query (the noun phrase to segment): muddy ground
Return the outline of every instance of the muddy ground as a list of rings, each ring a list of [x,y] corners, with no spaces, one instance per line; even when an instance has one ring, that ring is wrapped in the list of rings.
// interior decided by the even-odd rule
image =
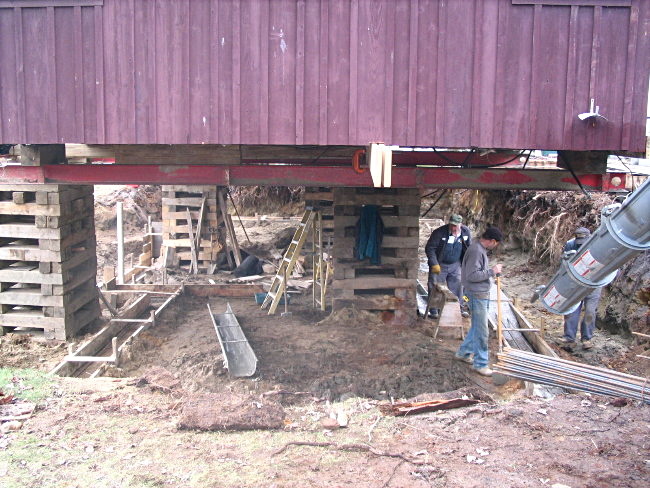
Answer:
[[[502,386],[471,371],[466,364],[452,360],[460,339],[451,332],[442,332],[435,341],[432,337],[434,322],[420,318],[415,327],[389,327],[366,314],[354,310],[334,315],[312,309],[309,293],[292,299],[290,317],[269,316],[250,298],[228,299],[258,358],[258,373],[250,379],[234,379],[223,367],[223,358],[207,309],[208,299],[183,297],[167,310],[156,327],[145,332],[133,348],[134,360],[110,372],[115,378],[84,380],[55,378],[52,391],[18,430],[3,432],[0,440],[0,478],[6,487],[119,487],[326,487],[339,486],[382,487],[551,487],[646,487],[650,478],[650,411],[649,406],[592,395],[542,391],[512,380]],[[598,330],[593,350],[569,354],[553,344],[561,336],[561,320],[527,301],[531,289],[549,278],[553,270],[529,265],[523,253],[512,249],[493,257],[504,264],[503,288],[512,297],[520,297],[523,310],[533,324],[546,314],[546,338],[563,357],[642,374],[643,362],[628,355],[636,343],[631,339]],[[0,338],[0,367],[52,369],[66,353],[66,345],[13,334]],[[402,418],[381,415],[377,405],[391,400],[448,398],[459,395],[480,400],[472,406]],[[251,240],[270,253],[276,234],[287,224],[246,222]],[[23,386],[19,373],[0,389],[20,396]],[[330,430],[324,427],[330,417],[349,420],[347,427]],[[214,313],[224,312],[227,299],[209,298]],[[431,232],[424,221],[421,231],[421,242]],[[223,272],[210,279],[224,281],[231,276]],[[183,272],[172,276],[181,281]]]

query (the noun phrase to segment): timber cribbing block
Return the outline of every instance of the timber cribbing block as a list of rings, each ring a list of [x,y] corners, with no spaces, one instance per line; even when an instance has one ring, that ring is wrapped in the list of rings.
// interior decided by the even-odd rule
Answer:
[[[332,188],[328,187],[306,187],[304,194],[305,207],[310,207],[321,212],[322,226],[322,242],[323,250],[326,251],[328,245],[332,245],[334,240],[334,216],[333,193]],[[308,234],[305,246],[307,250],[311,249],[311,235]]]
[[[334,271],[333,292],[333,309],[337,310],[352,305],[360,309],[374,312],[380,315],[384,322],[396,325],[413,325],[417,316],[416,290],[418,267],[419,222],[420,196],[417,189],[335,188],[333,192],[334,225],[333,238]],[[381,265],[371,265],[368,259],[360,261],[354,255],[357,232],[356,226],[361,214],[362,205],[379,205],[384,228],[381,250]]]
[[[162,185],[162,192],[163,246],[175,249],[172,266],[190,267],[191,259],[190,230],[188,225],[187,210],[190,211],[193,235],[197,232],[199,215],[204,196],[205,198],[205,208],[201,231],[200,243],[197,249],[198,268],[207,269],[217,257],[217,253],[222,249],[225,238],[220,211],[217,198],[218,187],[213,185]]]
[[[79,330],[99,317],[100,313],[95,280],[97,268],[94,222],[94,206],[93,187],[89,185],[0,185],[0,323],[3,333],[17,327],[43,328],[46,338],[65,340],[74,336]]]

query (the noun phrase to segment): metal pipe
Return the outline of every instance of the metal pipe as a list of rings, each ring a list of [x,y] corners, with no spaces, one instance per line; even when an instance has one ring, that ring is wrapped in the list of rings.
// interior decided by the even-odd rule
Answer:
[[[495,371],[514,377],[525,380],[548,385],[606,395],[630,398],[650,403],[650,380],[643,378],[603,368],[521,351],[510,348],[506,348],[503,353],[497,353],[498,360],[494,367]]]
[[[619,268],[626,262],[645,250],[650,249],[650,185],[649,178],[621,204],[610,205],[601,210],[601,225],[589,238],[572,257],[563,260],[558,271],[549,284],[539,292],[539,297],[544,307],[552,313],[564,315],[573,312],[581,301],[594,289],[607,285],[614,279]]]

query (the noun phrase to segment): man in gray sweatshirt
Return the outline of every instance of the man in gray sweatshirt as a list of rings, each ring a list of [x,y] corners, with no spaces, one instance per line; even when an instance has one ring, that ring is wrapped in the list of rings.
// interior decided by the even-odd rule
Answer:
[[[465,294],[469,299],[469,305],[471,312],[471,328],[455,355],[456,359],[472,364],[475,371],[484,376],[491,376],[493,372],[489,367],[488,344],[488,311],[491,283],[491,279],[501,273],[502,267],[499,263],[490,267],[486,251],[495,249],[503,239],[503,233],[496,227],[488,227],[478,240],[473,241],[465,253],[462,264],[461,273],[462,284]]]

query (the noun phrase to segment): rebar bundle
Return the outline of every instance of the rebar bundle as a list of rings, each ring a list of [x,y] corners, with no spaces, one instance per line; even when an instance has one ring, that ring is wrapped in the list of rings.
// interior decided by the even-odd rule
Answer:
[[[494,370],[500,373],[517,378],[537,383],[616,397],[623,397],[650,403],[650,379],[631,375],[608,369],[509,348],[505,348],[503,352],[497,354],[498,361],[494,366]]]

